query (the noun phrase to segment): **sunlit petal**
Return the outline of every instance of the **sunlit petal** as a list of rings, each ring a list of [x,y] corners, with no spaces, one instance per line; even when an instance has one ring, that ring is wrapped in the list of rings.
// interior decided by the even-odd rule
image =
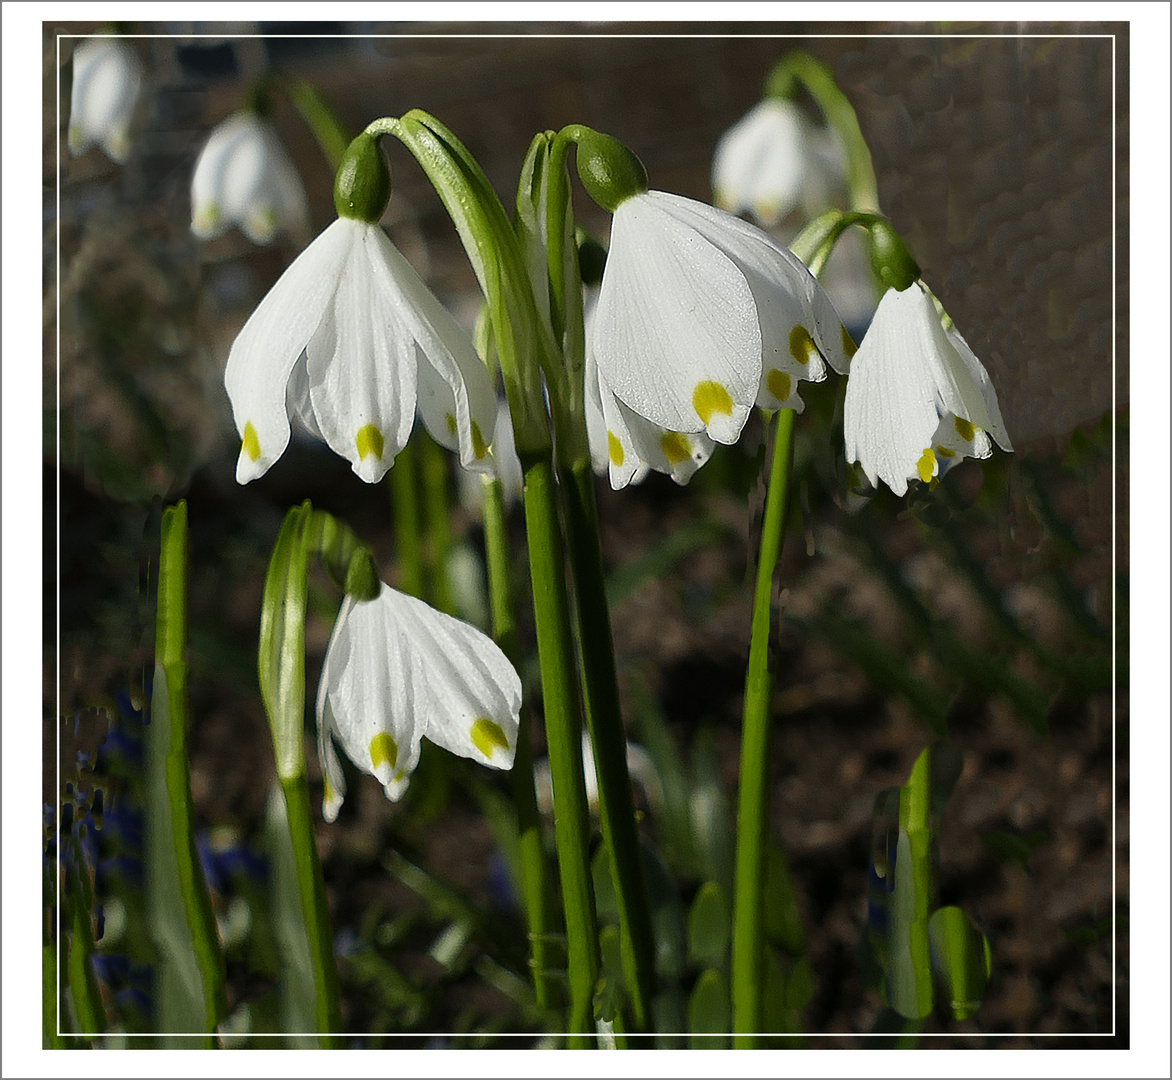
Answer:
[[[237,480],[243,484],[260,476],[282,455],[290,437],[285,395],[292,369],[332,304],[341,271],[356,238],[352,222],[339,220],[324,231],[285,271],[242,328],[230,350],[224,377],[242,447],[237,469]]]
[[[735,442],[756,396],[761,373],[761,338],[752,291],[742,272],[720,249],[667,211],[661,193],[650,192],[628,198],[616,211],[612,227],[611,247],[593,320],[595,353],[600,372],[618,397],[640,415],[667,429],[693,433],[705,429],[716,442]]]

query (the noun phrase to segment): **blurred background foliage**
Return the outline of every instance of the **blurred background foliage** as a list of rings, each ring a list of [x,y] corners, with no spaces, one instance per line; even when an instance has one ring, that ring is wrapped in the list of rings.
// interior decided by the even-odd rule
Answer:
[[[792,523],[782,564],[771,798],[770,1022],[776,1032],[806,1032],[805,1045],[858,1046],[857,1033],[948,1033],[932,1046],[1038,1046],[1036,1035],[1104,1033],[1127,1030],[1128,764],[1128,172],[1127,26],[835,24],[831,40],[815,24],[721,27],[696,37],[694,25],[142,24],[131,26],[147,70],[129,161],[117,167],[96,149],[71,160],[54,112],[74,39],[98,24],[44,24],[44,345],[45,611],[44,728],[46,948],[55,947],[58,867],[70,967],[62,1030],[106,1035],[103,1046],[151,1029],[152,956],[142,919],[143,708],[154,618],[148,570],[162,503],[186,498],[190,525],[190,742],[196,835],[229,968],[226,1045],[270,1045],[260,1035],[309,1029],[279,956],[290,921],[269,805],[275,770],[256,680],[255,650],[263,571],[285,510],[306,498],[349,522],[374,552],[387,581],[398,583],[389,487],[364,485],[322,445],[298,438],[265,478],[243,489],[233,481],[237,445],[221,375],[233,335],[296,251],[284,241],[256,249],[236,231],[204,244],[190,234],[190,173],[207,130],[242,104],[253,81],[268,71],[314,83],[350,130],[418,106],[435,113],[465,141],[508,206],[531,134],[578,121],[615,134],[643,157],[653,186],[707,201],[715,140],[756,102],[770,67],[793,44],[790,35],[830,67],[856,109],[874,158],[881,202],[994,382],[1016,454],[958,466],[934,492],[859,501],[844,485],[839,380],[803,390]],[[760,431],[749,427],[739,446],[719,450],[686,490],[657,475],[622,493],[598,490],[627,728],[647,758],[638,795],[659,945],[660,1021],[669,1045],[719,1046],[728,973],[720,928],[728,917],[740,703],[748,645],[754,528],[762,503]],[[429,745],[406,799],[395,805],[355,776],[340,820],[317,834],[337,933],[344,1027],[354,1045],[506,1045],[503,1035],[544,1030],[525,971],[525,938],[511,863],[516,839],[504,783]],[[886,997],[869,898],[884,791],[904,784],[924,746],[946,738],[959,767],[936,824],[938,905],[962,909],[990,946],[992,962],[981,1010],[959,1020],[940,1007],[911,1028]],[[479,305],[476,283],[442,206],[413,162],[391,148],[390,237],[469,328]],[[452,501],[449,534],[432,540],[458,610],[484,622],[483,558],[477,509],[460,505],[450,461],[428,474]],[[273,119],[305,182],[315,231],[332,220],[331,170],[288,100],[277,97]],[[307,677],[314,687],[337,603],[325,587],[311,593]],[[860,338],[869,305],[833,278],[827,284]],[[607,217],[578,193],[574,204],[585,227],[605,241]],[[519,593],[527,589],[520,519],[513,520]],[[522,673],[539,715],[539,685],[532,661]]]

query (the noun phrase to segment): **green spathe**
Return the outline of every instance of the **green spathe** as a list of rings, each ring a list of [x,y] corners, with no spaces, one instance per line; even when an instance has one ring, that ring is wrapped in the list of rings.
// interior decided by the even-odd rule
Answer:
[[[572,136],[577,148],[577,168],[584,187],[592,199],[607,211],[613,213],[628,197],[648,191],[648,182],[646,170],[639,158],[617,139],[584,126],[574,126]]]
[[[887,288],[902,292],[918,280],[922,273],[907,247],[891,225],[884,218],[877,218],[870,226],[872,242],[872,263],[876,274]]]
[[[334,203],[338,215],[371,223],[377,223],[388,205],[391,189],[389,168],[378,146],[378,136],[363,132],[351,142],[345,153],[335,178],[334,189]]]

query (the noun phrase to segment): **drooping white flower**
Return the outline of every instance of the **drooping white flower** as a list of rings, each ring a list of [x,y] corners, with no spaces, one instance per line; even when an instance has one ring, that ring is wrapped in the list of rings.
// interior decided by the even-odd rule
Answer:
[[[453,753],[496,768],[511,769],[514,759],[522,694],[520,678],[497,644],[474,627],[441,613],[421,601],[384,585],[377,599],[362,602],[347,596],[339,613],[324,660],[317,699],[318,750],[326,780],[323,810],[325,821],[334,821],[346,793],[344,777],[334,744],[335,739],[357,767],[379,779],[389,800],[400,799],[420,758],[421,740],[425,737]]]
[[[614,212],[610,247],[587,348],[598,375],[598,394],[606,426],[612,484],[622,486],[636,473],[639,461],[658,467],[651,453],[657,441],[666,467],[676,456],[662,440],[686,435],[692,463],[708,449],[697,435],[728,445],[736,441],[752,407],[803,409],[796,387],[799,380],[819,381],[826,377],[826,364],[845,373],[854,347],[827,295],[798,258],[759,229],[725,212],[673,194],[646,190],[623,199]],[[651,423],[650,431],[631,424],[631,415]]]
[[[308,207],[304,187],[272,124],[249,109],[228,117],[212,131],[197,160],[191,185],[192,232],[201,239],[212,239],[237,224],[251,241],[264,246],[281,230],[296,238],[308,232]]]
[[[74,49],[71,104],[68,138],[71,154],[77,157],[97,143],[114,162],[123,163],[129,155],[131,123],[142,81],[143,64],[132,44],[113,36],[97,36],[80,41]]]
[[[468,335],[435,297],[377,224],[344,216],[325,229],[286,270],[242,328],[230,351],[224,380],[242,442],[236,477],[243,484],[263,475],[285,450],[290,436],[289,414],[296,414],[311,431],[352,464],[354,472],[369,483],[380,480],[408,439],[417,407],[428,432],[441,444],[458,452],[463,467],[485,470],[497,407],[491,383]]]
[[[773,227],[801,203],[812,214],[826,208],[843,175],[842,152],[832,134],[818,131],[806,118],[796,103],[772,96],[761,101],[721,136],[714,152],[712,170],[713,196],[718,207],[735,213],[750,212],[766,227]]]
[[[648,751],[637,743],[626,742],[626,753],[628,771],[633,784],[641,786],[653,811],[660,812],[664,809],[664,793],[658,771]],[[591,737],[587,731],[582,731],[581,747],[586,796],[590,812],[597,814],[599,809],[599,791]],[[552,813],[554,808],[552,775],[548,757],[535,762],[534,773],[535,790],[539,809],[544,813]]]
[[[1005,451],[1012,451],[991,382],[985,370],[956,328],[945,329],[933,301],[917,282],[901,292],[890,288],[883,297],[865,337],[854,358],[847,385],[844,412],[845,455],[849,462],[858,462],[873,485],[881,478],[896,495],[905,495],[909,479],[929,482],[965,457],[990,457],[994,440]]]

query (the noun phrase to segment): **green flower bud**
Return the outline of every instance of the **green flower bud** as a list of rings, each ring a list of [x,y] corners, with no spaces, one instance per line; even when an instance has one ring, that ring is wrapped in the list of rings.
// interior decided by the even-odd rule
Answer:
[[[362,133],[352,141],[346,151],[335,178],[334,189],[335,208],[339,216],[375,223],[380,219],[389,202],[391,187],[389,168],[378,146],[378,136]]]
[[[577,168],[584,187],[592,199],[612,214],[621,203],[631,196],[648,190],[647,173],[640,159],[617,139],[583,126],[574,128],[575,135]]]
[[[877,220],[870,225],[872,245],[871,255],[874,271],[884,286],[902,292],[920,278],[921,270],[900,237],[887,220]]]
[[[376,566],[372,554],[364,547],[359,547],[352,555],[347,569],[345,581],[345,592],[361,602],[376,599],[381,589],[381,584]]]

